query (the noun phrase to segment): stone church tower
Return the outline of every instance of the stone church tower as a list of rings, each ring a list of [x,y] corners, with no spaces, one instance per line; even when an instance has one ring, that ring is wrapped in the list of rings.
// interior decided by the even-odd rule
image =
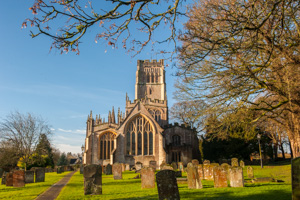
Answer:
[[[119,109],[116,117],[115,110],[109,111],[108,120],[102,119],[98,114],[95,120],[91,112],[87,120],[87,127],[85,143],[84,164],[100,164],[105,165],[117,162],[124,163],[134,166],[136,162],[140,162],[144,165],[148,165],[150,161],[156,161],[158,167],[163,162],[182,162],[186,165],[191,159],[199,157],[198,142],[195,130],[188,127],[177,125],[173,126],[168,123],[168,111],[165,76],[164,60],[151,60],[138,60],[137,65],[135,91],[135,98],[132,102],[126,94],[126,100],[125,115]]]

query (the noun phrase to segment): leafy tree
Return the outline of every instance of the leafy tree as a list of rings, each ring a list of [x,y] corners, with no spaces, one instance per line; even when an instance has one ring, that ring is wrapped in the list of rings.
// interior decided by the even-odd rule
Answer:
[[[87,34],[88,30],[94,29],[98,29],[95,39],[96,43],[100,39],[104,39],[109,46],[117,47],[117,41],[122,42],[122,47],[131,51],[139,51],[150,42],[156,29],[166,26],[165,32],[169,32],[169,35],[162,39],[162,42],[172,41],[175,42],[177,31],[175,25],[177,18],[185,14],[179,10],[182,6],[183,0],[107,0],[100,3],[96,1],[76,0],[49,1],[45,0],[35,0],[34,4],[30,9],[35,16],[31,19],[24,20],[22,27],[27,27],[27,22],[34,27],[36,33],[31,32],[31,36],[34,37],[41,35],[47,36],[53,39],[52,47],[60,49],[62,52],[71,50],[79,53],[78,46],[83,37]],[[138,37],[134,30],[138,30],[141,37]]]
[[[15,112],[7,116],[0,124],[0,129],[1,141],[6,143],[14,147],[14,152],[17,157],[22,159],[25,164],[25,169],[27,168],[26,166],[31,164],[32,159],[30,158],[35,151],[41,135],[44,134],[48,136],[52,134],[50,129],[48,125],[40,118],[28,113],[26,115]]]
[[[47,135],[43,134],[41,136],[40,134],[39,142],[38,144],[35,152],[40,156],[40,158],[42,161],[46,159],[45,166],[51,166],[53,169],[54,165],[52,149],[50,142],[48,139]]]
[[[279,116],[283,119],[295,157],[300,156],[300,129],[299,125],[300,91],[300,73],[299,62],[300,39],[299,35],[300,31],[300,2],[295,0],[252,0],[248,1],[228,0],[217,1],[213,0],[205,0],[195,3],[189,10],[189,19],[185,26],[185,30],[180,37],[183,44],[179,51],[179,57],[180,61],[178,75],[180,79],[177,84],[177,98],[183,101],[202,100],[210,106],[206,109],[211,113],[221,110],[223,114],[232,110],[232,104],[237,109],[246,105],[253,109],[261,111],[256,120],[268,118],[274,118]]]
[[[65,153],[62,153],[58,160],[57,165],[57,166],[61,166],[68,165],[68,162],[67,157]]]
[[[1,141],[0,144],[0,168],[2,168],[8,171],[14,168],[17,164],[19,157],[17,150],[14,144],[10,143],[6,141]]]

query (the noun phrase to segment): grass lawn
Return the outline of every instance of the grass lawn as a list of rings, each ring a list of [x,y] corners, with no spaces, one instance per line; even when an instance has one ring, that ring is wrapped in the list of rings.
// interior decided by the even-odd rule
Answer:
[[[214,188],[213,181],[202,181],[204,188],[198,190],[188,189],[186,184],[178,184],[181,199],[194,199],[211,200],[215,199],[234,200],[238,199],[253,200],[287,200],[291,199],[291,169],[290,165],[281,165],[279,166],[266,166],[262,169],[258,166],[253,166],[255,177],[272,177],[285,181],[278,183],[273,182],[271,183],[264,183],[260,184],[246,183],[244,188]],[[64,187],[58,198],[62,200],[69,199],[125,199],[158,199],[157,188],[153,189],[141,189],[140,179],[131,179],[137,175],[133,172],[127,171],[123,173],[123,180],[113,180],[113,175],[103,175],[102,177],[103,187],[102,185],[103,194],[98,196],[84,195],[83,180],[83,176],[77,172],[74,175],[66,187]],[[245,180],[248,181],[246,174],[246,166],[244,169]],[[182,175],[186,177],[186,174]]]
[[[5,199],[27,200],[31,200],[35,199],[38,195],[42,193],[55,183],[65,176],[65,175],[69,173],[70,172],[65,172],[61,174],[58,174],[54,172],[55,173],[46,173],[45,178],[45,182],[35,183],[26,184],[25,187],[20,188],[8,187],[4,186],[6,185],[0,185],[0,199]]]

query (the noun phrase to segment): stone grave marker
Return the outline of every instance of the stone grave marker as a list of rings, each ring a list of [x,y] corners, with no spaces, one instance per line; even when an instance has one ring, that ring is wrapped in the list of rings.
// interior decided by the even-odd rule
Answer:
[[[188,187],[190,189],[200,189],[202,188],[202,184],[198,173],[198,165],[195,165],[191,163],[188,163],[187,167],[187,171]]]
[[[101,165],[92,164],[90,165],[84,166],[83,174],[84,178],[84,195],[98,195],[102,194],[102,169]]]
[[[112,165],[108,164],[105,166],[104,174],[107,175],[111,175],[113,173],[112,170]]]
[[[234,167],[238,167],[239,166],[238,159],[236,158],[232,158],[231,161],[231,166]]]
[[[247,168],[247,176],[249,179],[253,179],[254,177],[253,167],[249,166]]]
[[[6,185],[6,178],[7,172],[4,172],[2,176],[1,184],[4,185]]]
[[[115,163],[114,165],[113,163],[112,170],[114,180],[117,180],[122,179],[122,164],[120,163]]]
[[[160,169],[161,171],[166,164],[165,161],[163,161],[160,165]]]
[[[174,168],[170,165],[167,164],[166,166],[165,164],[161,170],[173,170],[174,172]]]
[[[223,163],[222,162],[221,167],[225,169],[226,173],[227,180],[229,180],[229,170],[231,166],[230,165],[226,163]]]
[[[177,183],[175,175],[175,172],[172,170],[161,170],[156,174],[156,178],[157,186],[158,190],[159,200],[166,200],[164,199],[171,200],[180,200],[179,192]]]
[[[203,165],[209,165],[210,163],[210,161],[208,160],[204,160],[203,163]]]
[[[84,166],[82,165],[80,165],[80,174],[83,174],[84,168]]]
[[[199,161],[197,159],[193,159],[192,161],[192,165],[193,164],[197,166],[199,165]]]
[[[25,185],[25,171],[23,170],[16,170],[18,171],[14,171],[13,174],[13,187],[24,187]]]
[[[204,179],[204,175],[203,166],[204,165],[200,164],[198,166],[198,172],[200,180],[203,180]]]
[[[32,171],[28,170],[30,171],[25,171],[25,183],[34,183],[34,171]]]
[[[226,169],[220,166],[215,166],[213,171],[214,175],[214,186],[215,188],[219,188],[228,187],[227,178],[227,173]]]
[[[245,166],[245,165],[244,161],[241,160],[239,164],[240,166],[240,167],[244,168]]]
[[[1,167],[0,169],[0,177],[2,177],[4,172],[4,171]]]
[[[35,178],[35,182],[44,182],[45,180],[45,172],[44,168],[38,168],[40,169],[36,169],[35,172],[36,177]]]
[[[204,166],[203,164],[204,179],[207,180],[214,180],[213,175],[213,168],[214,166],[209,164],[205,164]]]
[[[126,171],[130,171],[130,164],[125,164],[125,169]]]
[[[149,162],[149,167],[152,167],[154,170],[155,172],[156,168],[156,161],[152,160],[150,161]]]
[[[178,169],[177,164],[176,162],[172,162],[171,165],[174,171],[176,171]]]
[[[183,172],[184,171],[184,167],[182,162],[178,162],[178,170],[179,170]]]
[[[122,168],[122,172],[126,171],[125,170],[125,164],[123,163],[121,163]]]
[[[136,172],[139,172],[142,168],[143,167],[141,162],[138,162],[135,164]]]
[[[61,174],[63,170],[62,171],[63,168],[59,166],[58,168],[57,166],[57,174]]]
[[[144,189],[151,188],[155,188],[155,172],[153,168],[151,167],[145,167],[141,169],[141,188]]]
[[[294,159],[293,158],[292,163],[292,194],[292,200],[300,200],[300,157],[298,157]]]
[[[232,167],[229,169],[229,173],[230,185],[232,187],[244,187],[244,186],[243,169],[240,167]]]
[[[13,186],[13,172],[10,172],[6,174],[6,186]]]

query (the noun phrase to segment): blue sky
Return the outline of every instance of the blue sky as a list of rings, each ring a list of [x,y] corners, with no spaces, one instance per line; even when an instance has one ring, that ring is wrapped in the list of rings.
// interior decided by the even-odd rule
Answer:
[[[94,114],[101,114],[102,117],[107,116],[108,112],[114,106],[116,110],[119,106],[123,112],[125,109],[125,95],[127,91],[131,100],[134,100],[134,92],[136,63],[138,59],[163,59],[163,57],[157,55],[153,52],[145,50],[140,54],[132,58],[131,54],[128,55],[123,49],[112,49],[100,42],[94,43],[95,34],[91,33],[84,39],[84,43],[80,47],[80,56],[70,53],[61,55],[60,52],[53,50],[49,53],[51,43],[50,39],[43,36],[32,39],[29,35],[30,28],[25,29],[21,29],[22,22],[27,18],[32,17],[31,13],[28,8],[30,7],[33,1],[2,1],[0,9],[0,118],[5,118],[10,112],[17,111],[24,113],[29,112],[42,117],[52,128],[54,133],[52,137],[53,144],[63,152],[70,152],[77,153],[81,152],[80,146],[84,143],[86,122],[87,116],[92,109]],[[173,85],[175,78],[171,75],[175,73],[175,69],[167,66],[166,71],[167,91],[169,108],[175,101],[172,99],[174,90]],[[165,64],[171,65],[170,61],[165,61]]]

